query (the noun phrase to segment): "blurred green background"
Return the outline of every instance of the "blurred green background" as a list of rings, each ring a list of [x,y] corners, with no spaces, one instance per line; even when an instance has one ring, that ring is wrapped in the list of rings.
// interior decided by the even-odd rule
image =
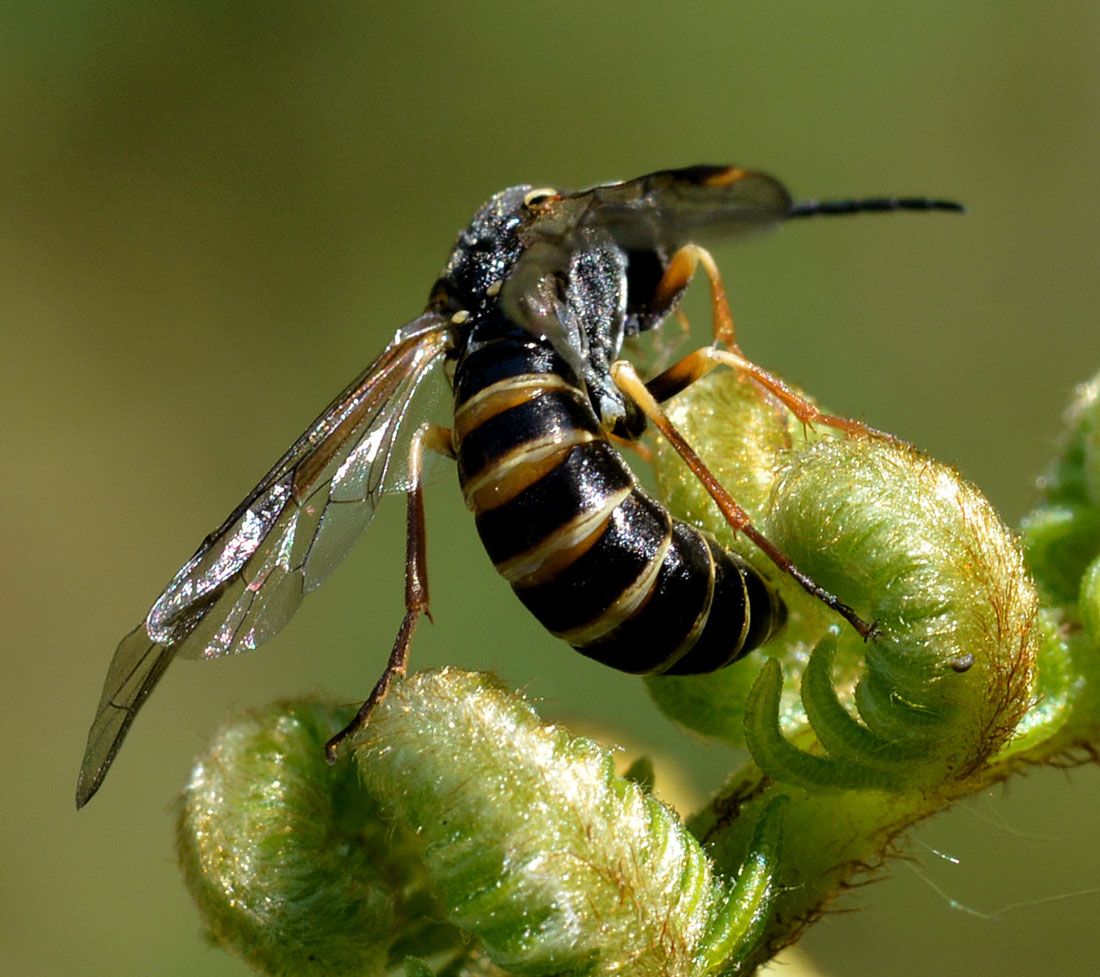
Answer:
[[[965,200],[971,213],[802,223],[760,240],[717,248],[746,352],[840,410],[907,437],[977,480],[1013,524],[1028,508],[1071,387],[1100,368],[1095,230],[1100,223],[1100,6],[979,2],[807,4],[511,3],[43,2],[5,5],[0,21],[0,270],[4,686],[0,861],[0,973],[25,975],[244,974],[243,965],[206,946],[173,865],[171,802],[195,754],[229,708],[311,690],[361,699],[377,675],[401,616],[402,505],[390,499],[366,542],[264,652],[210,665],[176,664],[147,707],[102,794],[78,817],[71,801],[79,758],[111,651],[182,562],[333,394],[421,307],[456,232],[491,191],[518,182],[574,187],[692,162],[735,162],[775,173],[799,196],[926,192]],[[830,974],[1037,974],[1092,972],[1100,947],[1097,770],[1038,771],[912,832],[886,882],[842,896],[833,914],[802,942]],[[490,569],[445,464],[427,497],[435,624],[418,634],[413,663],[491,668],[540,699],[549,718],[592,718],[688,768],[709,789],[737,758],[672,730],[648,702],[639,681],[588,662],[544,634]]]

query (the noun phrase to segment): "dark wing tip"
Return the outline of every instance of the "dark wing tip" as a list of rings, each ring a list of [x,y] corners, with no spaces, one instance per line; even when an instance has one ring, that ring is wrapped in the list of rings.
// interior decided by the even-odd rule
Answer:
[[[100,787],[114,761],[136,715],[151,691],[175,656],[177,647],[158,645],[149,638],[142,623],[121,641],[109,667],[97,712],[90,729],[78,776],[75,799],[78,810],[88,803]]]
[[[100,788],[115,758],[132,721],[136,706],[133,711],[125,711],[121,722],[116,725],[110,722],[111,713],[104,710],[98,714],[89,734],[89,741],[84,754],[78,777],[75,797],[77,810],[82,809]],[[106,732],[111,741],[104,750],[103,744]]]
[[[102,781],[102,777],[97,778],[93,778],[90,782],[86,782],[82,771],[78,779],[75,798],[75,806],[78,811],[83,808],[97,791]]]

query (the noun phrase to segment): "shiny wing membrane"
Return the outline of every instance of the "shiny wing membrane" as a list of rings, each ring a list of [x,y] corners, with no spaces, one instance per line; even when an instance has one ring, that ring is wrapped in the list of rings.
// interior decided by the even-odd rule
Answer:
[[[671,251],[692,240],[735,235],[774,226],[788,217],[792,204],[790,194],[779,181],[763,173],[732,166],[699,165],[680,169],[660,171],[626,182],[594,187],[569,196],[579,199],[590,198],[584,223],[607,229],[621,246],[629,250],[659,249]]]
[[[99,788],[136,714],[174,657],[211,658],[251,649],[279,631],[294,613],[304,594],[315,588],[335,567],[370,523],[390,474],[399,429],[418,386],[450,344],[449,318],[428,312],[402,328],[378,358],[343,391],[289,449],[249,495],[179,571],[154,604],[145,621],[121,641],[111,661],[79,773],[76,800],[81,808]]]

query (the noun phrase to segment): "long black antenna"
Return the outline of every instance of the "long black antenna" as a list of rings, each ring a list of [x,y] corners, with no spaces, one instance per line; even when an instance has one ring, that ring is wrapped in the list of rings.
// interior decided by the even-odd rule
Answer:
[[[792,205],[787,214],[788,218],[820,216],[838,216],[868,212],[925,211],[939,211],[966,212],[965,206],[957,202],[946,200],[921,197],[877,197],[861,199],[849,199],[800,202]]]

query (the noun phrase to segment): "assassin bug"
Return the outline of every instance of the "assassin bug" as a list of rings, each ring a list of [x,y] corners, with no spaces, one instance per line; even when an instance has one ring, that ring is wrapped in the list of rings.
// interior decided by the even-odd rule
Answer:
[[[400,329],[378,358],[331,403],[167,585],[140,626],[122,640],[110,665],[80,770],[76,799],[82,807],[98,789],[140,707],[175,656],[213,658],[253,648],[283,628],[304,595],[322,582],[372,520],[398,449],[398,434],[416,390],[435,365],[447,360],[455,397],[452,428],[423,424],[408,441],[406,614],[384,673],[353,722],[329,742],[330,758],[341,740],[362,725],[395,676],[404,672],[413,629],[428,607],[421,474],[424,451],[436,451],[456,459],[462,489],[490,558],[524,603],[551,632],[593,658],[627,672],[702,673],[719,669],[767,641],[783,623],[784,607],[761,577],[707,534],[675,518],[641,489],[610,439],[636,440],[651,421],[688,462],[734,527],[744,533],[779,567],[869,638],[874,628],[801,572],[764,537],[668,422],[659,404],[721,363],[740,370],[776,395],[802,420],[867,434],[858,422],[826,416],[740,354],[717,266],[694,236],[736,234],[804,216],[904,210],[962,210],[950,201],[899,197],[793,205],[786,188],[770,176],[736,167],[699,165],[573,192],[517,186],[492,196],[460,236],[422,314]],[[646,383],[619,355],[624,339],[655,327],[672,313],[699,264],[710,278],[716,344],[696,351]]]

